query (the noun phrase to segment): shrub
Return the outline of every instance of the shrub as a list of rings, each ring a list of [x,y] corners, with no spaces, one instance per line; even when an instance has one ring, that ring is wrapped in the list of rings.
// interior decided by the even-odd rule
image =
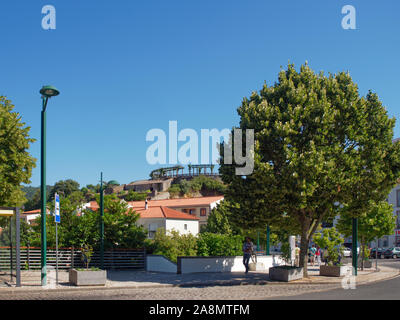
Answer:
[[[237,235],[217,234],[205,232],[200,234],[197,241],[197,254],[201,256],[231,256],[242,255],[242,246],[243,240],[241,236]]]
[[[168,193],[169,191],[171,197],[175,197],[180,195],[181,191],[180,186],[177,184],[175,184],[171,186],[168,190]]]
[[[124,200],[129,201],[142,201],[146,200],[147,196],[147,193],[145,192],[136,192],[132,190],[131,190],[124,196]]]
[[[178,256],[195,256],[197,251],[197,241],[196,237],[191,234],[184,235],[180,235],[178,231],[171,231],[166,233],[164,229],[160,228],[156,232],[154,240],[150,247],[153,249],[153,254],[157,254],[166,256],[169,259],[174,262],[176,262]]]

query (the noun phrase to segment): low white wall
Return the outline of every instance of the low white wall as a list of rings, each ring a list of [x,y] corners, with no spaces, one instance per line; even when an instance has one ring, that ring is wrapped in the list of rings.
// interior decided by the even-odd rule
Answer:
[[[178,261],[177,265],[178,269],[177,272],[181,273],[218,272],[244,272],[245,268],[243,264],[243,256],[237,256],[225,257],[218,256],[214,257],[178,257]],[[267,271],[271,267],[285,264],[279,255],[271,255],[269,256],[257,256],[257,262],[264,264],[264,270]],[[261,271],[259,268],[257,271]],[[250,259],[250,263],[252,262]]]
[[[199,220],[186,220],[170,219],[166,219],[166,230],[170,231],[173,230],[179,231],[180,234],[188,234],[190,233],[195,236],[199,233]],[[185,224],[186,226],[186,231],[185,228]]]
[[[146,258],[146,271],[159,272],[173,273],[177,273],[177,265],[162,255],[147,255]]]

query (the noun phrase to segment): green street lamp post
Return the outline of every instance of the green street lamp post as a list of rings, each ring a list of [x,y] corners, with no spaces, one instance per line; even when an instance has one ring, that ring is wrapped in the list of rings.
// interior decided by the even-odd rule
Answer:
[[[59,91],[55,87],[51,86],[43,86],[40,92],[42,96],[41,126],[41,282],[42,286],[46,286],[47,282],[46,261],[47,246],[46,227],[46,110],[48,99],[59,94]]]
[[[353,218],[352,221],[352,257],[353,275],[356,276],[357,276],[358,261],[358,254],[357,250],[358,246],[358,220],[357,218]]]
[[[101,171],[101,175],[100,194],[100,267],[103,271],[104,269],[104,203],[103,184],[103,174]]]
[[[266,236],[266,255],[270,255],[270,227],[271,226],[267,225]]]

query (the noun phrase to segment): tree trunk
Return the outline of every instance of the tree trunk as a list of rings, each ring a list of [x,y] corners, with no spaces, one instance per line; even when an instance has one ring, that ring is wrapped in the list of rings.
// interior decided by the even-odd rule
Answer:
[[[313,234],[316,230],[318,226],[321,222],[326,212],[320,214],[317,219],[311,219],[309,212],[303,210],[300,214],[299,220],[301,227],[301,238],[300,251],[299,266],[303,267],[303,275],[306,279],[308,276],[308,269],[307,271],[308,263],[308,250],[310,239]]]
[[[300,249],[299,266],[304,268],[303,269],[303,275],[306,279],[308,277],[308,273],[307,269],[308,265],[308,252],[309,240],[308,233],[309,225],[309,221],[310,220],[305,217],[300,218],[301,226],[301,238]]]

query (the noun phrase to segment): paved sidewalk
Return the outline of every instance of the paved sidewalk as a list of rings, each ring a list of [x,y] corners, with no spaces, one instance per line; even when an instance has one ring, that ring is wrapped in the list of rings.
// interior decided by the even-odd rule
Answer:
[[[122,271],[110,270],[107,274],[107,282],[105,287],[76,287],[68,283],[68,272],[64,271],[59,271],[59,285],[55,285],[49,288],[57,291],[95,289],[139,288],[184,287],[195,287],[233,285],[324,285],[340,286],[343,278],[319,276],[319,267],[313,267],[309,266],[308,271],[310,277],[288,283],[276,282],[269,279],[267,272],[250,272],[247,274],[241,272],[227,273],[207,273],[185,274],[160,273],[141,271]],[[2,279],[6,284],[6,287],[0,285],[0,293],[23,291],[27,290],[32,291],[39,291],[43,290],[40,284],[40,271],[22,271],[22,288],[15,288],[14,284],[9,284],[9,276],[0,276],[0,284]],[[356,281],[357,285],[393,278],[399,275],[399,270],[386,266],[380,266],[378,272],[373,268],[358,272]],[[48,273],[48,282],[55,283],[55,272]]]

